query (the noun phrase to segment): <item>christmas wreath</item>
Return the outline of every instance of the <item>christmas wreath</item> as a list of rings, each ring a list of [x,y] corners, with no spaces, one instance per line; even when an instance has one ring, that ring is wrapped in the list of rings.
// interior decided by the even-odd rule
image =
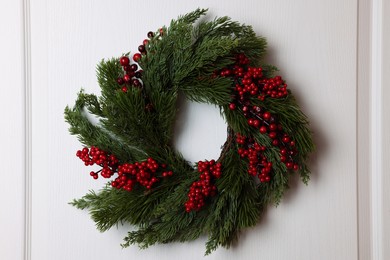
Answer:
[[[97,67],[97,76],[101,91],[100,97],[80,91],[74,107],[65,107],[65,119],[70,125],[70,133],[77,136],[85,146],[75,154],[88,166],[96,165],[99,169],[89,173],[96,180],[99,176],[109,179],[107,185],[97,192],[91,191],[80,199],[75,199],[71,204],[80,209],[88,209],[99,230],[104,231],[119,223],[128,223],[136,227],[124,239],[123,248],[136,243],[142,248],[159,243],[193,241],[203,234],[207,234],[206,255],[220,246],[229,247],[243,228],[254,227],[269,203],[279,203],[287,187],[290,173],[298,172],[305,184],[309,179],[309,170],[305,161],[314,148],[307,118],[300,110],[285,81],[279,76],[275,76],[276,67],[261,64],[266,48],[266,39],[256,36],[251,26],[243,25],[224,16],[210,21],[197,21],[208,10],[198,9],[171,22],[169,26],[149,33],[132,58],[127,53],[121,57],[102,61]],[[200,161],[194,165],[185,160],[172,144],[174,136],[173,128],[177,110],[179,94],[192,101],[209,103],[218,106],[227,124],[227,139],[223,146],[219,158]],[[92,114],[99,119],[98,123],[92,123],[87,114]]]

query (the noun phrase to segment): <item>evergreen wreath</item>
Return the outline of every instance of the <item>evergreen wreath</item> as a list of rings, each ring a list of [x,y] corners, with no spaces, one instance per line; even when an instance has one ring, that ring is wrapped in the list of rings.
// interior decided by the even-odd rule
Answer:
[[[89,172],[95,180],[100,175],[104,178],[112,178],[100,192],[91,191],[80,199],[75,199],[71,204],[80,209],[88,209],[99,230],[103,232],[120,223],[129,223],[137,228],[124,238],[123,248],[136,243],[143,248],[159,243],[192,241],[204,234],[208,236],[206,255],[220,246],[228,248],[244,228],[255,226],[269,203],[278,204],[287,188],[290,173],[298,172],[303,182],[308,183],[310,173],[306,163],[307,158],[314,148],[307,118],[300,110],[285,81],[279,76],[274,76],[277,68],[261,63],[266,51],[266,39],[256,36],[251,26],[242,25],[226,17],[217,18],[212,21],[198,21],[208,10],[198,9],[171,22],[169,26],[147,34],[148,38],[138,47],[139,53],[134,54],[131,61],[128,53],[119,58],[101,61],[97,68],[98,82],[101,88],[101,96],[80,92],[73,108],[65,107],[65,119],[70,125],[70,133],[76,136],[86,146],[77,152],[77,156],[87,165],[97,165],[101,170]],[[218,159],[200,161],[194,166],[184,159],[172,144],[179,94],[192,101],[209,103],[218,106],[228,125],[227,138]],[[89,120],[87,114],[92,114],[100,119],[96,125]]]

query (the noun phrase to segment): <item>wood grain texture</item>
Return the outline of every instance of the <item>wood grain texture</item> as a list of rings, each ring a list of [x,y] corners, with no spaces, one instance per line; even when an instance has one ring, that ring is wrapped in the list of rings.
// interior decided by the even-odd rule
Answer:
[[[357,180],[357,135],[356,131],[357,103],[357,1],[318,0],[276,1],[213,1],[197,0],[189,2],[181,1],[158,2],[154,1],[83,1],[35,0],[31,7],[32,31],[33,118],[33,213],[32,260],[93,259],[199,259],[204,253],[204,238],[191,243],[157,246],[141,252],[136,246],[122,251],[118,245],[129,227],[121,227],[102,234],[97,231],[86,212],[76,210],[67,204],[72,198],[81,196],[89,189],[97,189],[102,186],[102,182],[94,182],[88,175],[88,170],[75,158],[74,153],[80,146],[74,137],[69,136],[62,114],[66,104],[72,104],[81,85],[88,92],[98,92],[95,74],[95,65],[100,59],[118,56],[127,51],[134,51],[149,30],[155,30],[179,15],[199,7],[210,7],[210,19],[217,15],[229,15],[235,20],[252,25],[258,34],[266,36],[270,46],[267,61],[278,66],[281,74],[286,79],[312,123],[318,150],[312,157],[311,167],[313,172],[311,183],[306,187],[295,177],[291,182],[291,188],[278,208],[270,207],[264,219],[255,228],[248,230],[241,236],[240,243],[228,251],[221,248],[207,259],[268,259],[331,260],[358,259]],[[217,151],[219,142],[212,140],[213,136],[226,135],[222,121],[215,126],[213,135],[207,139],[212,145],[211,150]],[[186,152],[191,156],[205,149],[193,143]],[[193,127],[183,129],[183,135],[192,136]],[[203,115],[206,124],[213,124],[213,119]],[[197,116],[198,110],[190,107],[188,113]]]
[[[0,154],[1,174],[3,183],[0,192],[0,203],[1,207],[0,214],[0,259],[9,259],[22,260],[24,256],[24,193],[24,139],[25,135],[24,128],[24,65],[23,22],[23,1],[0,1],[0,33],[1,37],[0,60],[0,72],[1,76],[0,95],[0,106],[2,125],[0,128],[0,141],[1,145]]]

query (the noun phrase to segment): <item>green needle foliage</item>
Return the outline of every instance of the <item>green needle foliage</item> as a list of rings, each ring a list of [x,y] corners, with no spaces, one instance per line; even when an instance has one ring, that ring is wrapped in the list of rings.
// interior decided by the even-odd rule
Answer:
[[[171,22],[169,26],[156,33],[147,49],[147,55],[143,55],[139,63],[143,70],[143,88],[129,88],[127,92],[122,92],[116,80],[124,75],[118,58],[101,61],[97,68],[97,75],[101,93],[100,97],[80,91],[74,107],[65,107],[65,119],[70,125],[69,132],[77,136],[80,142],[88,147],[95,146],[117,157],[122,164],[143,161],[150,157],[172,169],[173,176],[158,183],[149,191],[140,186],[135,186],[131,192],[111,187],[109,183],[99,192],[91,191],[80,199],[75,199],[71,204],[80,209],[88,209],[99,230],[105,231],[120,223],[129,223],[137,227],[124,238],[123,247],[137,243],[142,249],[157,243],[184,242],[193,240],[204,234],[208,236],[206,255],[220,246],[228,248],[243,229],[255,226],[268,204],[279,203],[288,185],[289,171],[281,161],[278,149],[272,145],[269,137],[248,126],[247,120],[241,111],[229,109],[235,84],[232,78],[215,76],[215,71],[234,65],[236,53],[244,53],[250,59],[252,66],[260,66],[266,51],[266,40],[255,35],[251,27],[232,21],[227,17],[216,18],[212,21],[198,21],[208,10],[198,9]],[[216,180],[217,195],[208,199],[206,205],[199,211],[186,212],[184,207],[191,184],[199,179],[199,172],[174,149],[172,142],[179,92],[192,101],[209,103],[219,106],[229,126],[228,137],[218,160],[223,166],[222,177]],[[300,110],[290,92],[287,97],[278,99],[251,100],[252,103],[265,108],[277,117],[285,132],[294,138],[299,154],[297,160],[300,166],[299,173],[306,184],[310,176],[305,161],[314,148],[307,118]],[[238,154],[238,145],[235,141],[235,133],[250,136],[267,148],[265,155],[273,165],[273,177],[269,183],[259,183],[247,173],[249,163]],[[270,77],[277,68],[263,65],[264,75]],[[99,124],[92,124],[88,118],[89,113],[99,118]],[[149,104],[153,109],[145,109]]]

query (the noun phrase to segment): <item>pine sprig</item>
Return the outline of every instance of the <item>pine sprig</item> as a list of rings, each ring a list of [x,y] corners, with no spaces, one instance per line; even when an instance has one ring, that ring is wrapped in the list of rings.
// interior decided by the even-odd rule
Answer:
[[[87,146],[97,146],[116,155],[120,159],[128,161],[133,161],[142,156],[142,152],[135,147],[126,145],[117,138],[111,134],[101,127],[93,124],[88,118],[84,109],[85,104],[85,94],[80,91],[78,99],[74,108],[65,107],[65,120],[69,123],[70,127],[69,129],[70,133],[77,136],[80,142]]]

